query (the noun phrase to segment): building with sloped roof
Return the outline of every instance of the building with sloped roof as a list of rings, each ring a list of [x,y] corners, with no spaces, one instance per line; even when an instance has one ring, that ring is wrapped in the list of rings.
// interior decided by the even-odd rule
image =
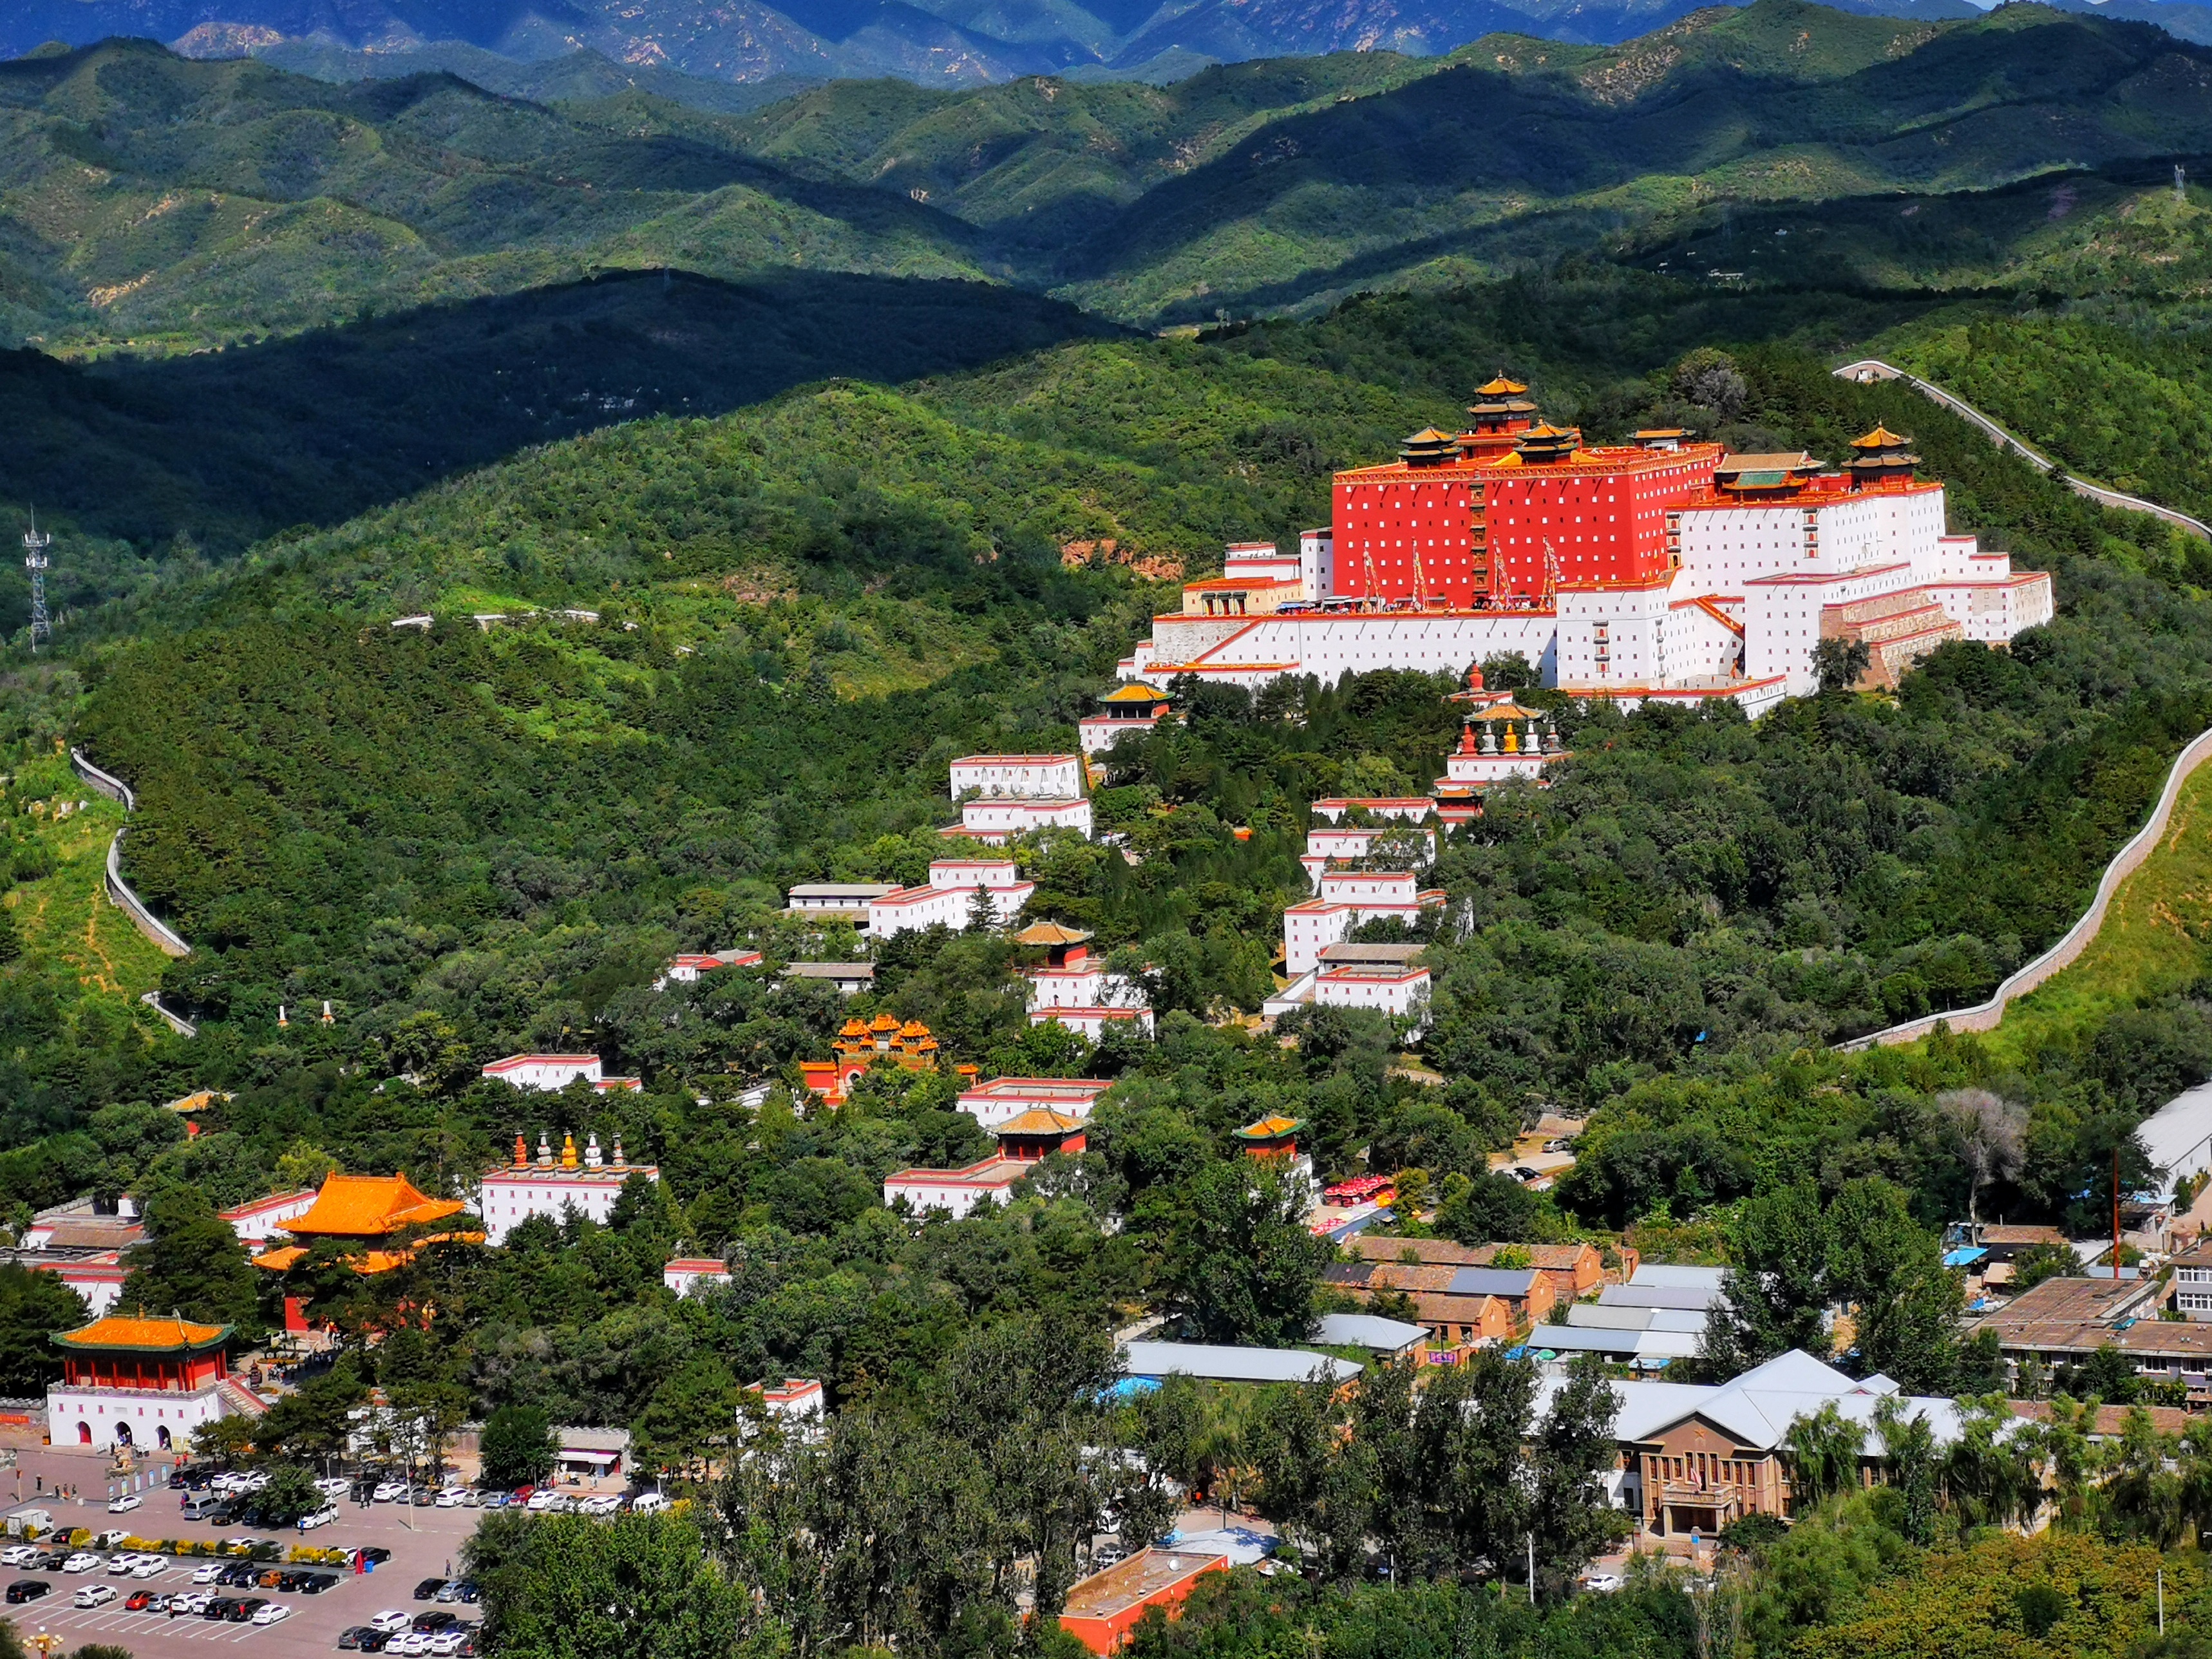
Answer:
[[[232,1378],[228,1361],[233,1327],[192,1322],[173,1314],[156,1316],[142,1313],[108,1316],[50,1339],[63,1353],[63,1376],[47,1390],[48,1431],[54,1444],[167,1449],[184,1447],[196,1430],[223,1416],[240,1413],[259,1414],[263,1403]]]
[[[1959,1407],[1949,1399],[1902,1395],[1895,1382],[1880,1375],[1857,1380],[1801,1351],[1791,1351],[1717,1386],[1632,1380],[1610,1383],[1618,1407],[1614,1425],[1620,1462],[1609,1485],[1617,1502],[1634,1514],[1653,1537],[1708,1538],[1748,1514],[1787,1517],[1795,1502],[1784,1446],[1792,1425],[1829,1407],[1863,1434],[1861,1479],[1871,1481],[1886,1455],[1875,1415],[1884,1401],[1895,1399],[1906,1420],[1925,1423],[1939,1449],[1959,1439],[1962,1425]],[[1566,1378],[1555,1373],[1540,1382],[1536,1410],[1545,1412]]]
[[[415,1230],[464,1215],[467,1206],[459,1199],[434,1198],[419,1191],[404,1174],[386,1176],[333,1173],[326,1178],[313,1206],[280,1229],[292,1241],[252,1257],[252,1265],[270,1273],[284,1273],[305,1258],[316,1243],[329,1239],[347,1247],[347,1261],[357,1273],[378,1275],[406,1264],[421,1243],[455,1241],[482,1243],[483,1234],[471,1229],[426,1236]],[[299,1297],[286,1297],[286,1329],[299,1333],[307,1330],[306,1304]]]

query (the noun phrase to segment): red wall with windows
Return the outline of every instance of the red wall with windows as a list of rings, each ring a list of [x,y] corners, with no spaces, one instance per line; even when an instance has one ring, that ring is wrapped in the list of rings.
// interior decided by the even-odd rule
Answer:
[[[1472,606],[1484,588],[1476,574],[1486,563],[1488,592],[1495,598],[1535,597],[1544,591],[1546,539],[1558,556],[1561,581],[1641,581],[1670,568],[1666,516],[1710,485],[1721,452],[1717,446],[1694,446],[1678,452],[1608,451],[1592,460],[1562,466],[1519,467],[1484,465],[1408,468],[1401,464],[1342,472],[1335,478],[1334,594],[1363,598],[1370,592],[1367,561],[1372,559],[1372,595],[1384,599],[1414,598],[1416,556],[1428,593],[1458,609]],[[1473,530],[1480,509],[1486,546],[1478,551]]]

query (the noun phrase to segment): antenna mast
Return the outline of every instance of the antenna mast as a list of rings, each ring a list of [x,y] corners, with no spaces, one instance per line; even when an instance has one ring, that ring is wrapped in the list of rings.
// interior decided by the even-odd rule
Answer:
[[[25,566],[29,577],[31,594],[30,628],[31,647],[34,655],[41,638],[51,642],[52,629],[46,605],[44,581],[49,562],[47,551],[53,539],[51,532],[41,533],[36,529],[34,512],[31,528],[22,538],[26,550]]]

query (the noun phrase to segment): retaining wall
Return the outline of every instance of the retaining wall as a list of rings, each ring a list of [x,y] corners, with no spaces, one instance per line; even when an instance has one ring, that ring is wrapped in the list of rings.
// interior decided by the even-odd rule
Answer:
[[[124,879],[120,870],[119,850],[129,826],[118,830],[106,853],[106,884],[110,900],[128,915],[142,933],[167,956],[179,957],[191,954],[190,945],[151,911]],[[127,811],[135,810],[135,795],[126,784],[92,764],[78,750],[69,750],[73,769],[84,781],[99,793],[124,805]],[[164,1010],[149,997],[155,1012],[185,1036],[195,1035],[186,1022]]]

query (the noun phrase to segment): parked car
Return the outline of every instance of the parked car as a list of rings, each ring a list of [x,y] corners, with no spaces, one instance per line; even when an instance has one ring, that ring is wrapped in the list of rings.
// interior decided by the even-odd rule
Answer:
[[[402,1610],[385,1610],[376,1614],[369,1622],[372,1628],[388,1633],[407,1630],[410,1627],[412,1615]]]
[[[444,1582],[435,1592],[434,1600],[441,1603],[450,1603],[458,1601],[460,1598],[461,1584],[459,1580]]]
[[[235,1604],[235,1598],[222,1596],[210,1596],[200,1608],[200,1616],[208,1620],[221,1621],[228,1618],[230,1610]]]
[[[299,1588],[301,1593],[309,1595],[320,1594],[337,1585],[340,1581],[339,1574],[325,1571],[318,1571],[304,1575]]]
[[[356,1626],[347,1628],[341,1632],[337,1642],[337,1647],[342,1650],[361,1650],[362,1647],[362,1638],[365,1636],[380,1634],[367,1627]]]
[[[656,1513],[669,1508],[670,1501],[664,1494],[658,1492],[640,1492],[629,1501],[631,1512],[635,1514],[648,1514]]]
[[[417,1659],[429,1652],[430,1638],[424,1633],[410,1632],[392,1637],[387,1644],[386,1651],[404,1656],[408,1659]]]
[[[388,1633],[363,1627],[358,1644],[359,1650],[365,1653],[380,1653],[386,1650],[388,1644],[392,1638]]]
[[[471,1581],[461,1581],[458,1586],[459,1601],[465,1604],[475,1605],[482,1601],[482,1592],[480,1586]]]
[[[65,1573],[76,1574],[98,1571],[104,1564],[104,1559],[98,1554],[80,1551],[68,1557],[62,1569]]]
[[[224,1568],[219,1564],[209,1564],[195,1569],[191,1576],[191,1583],[195,1585],[204,1585],[215,1583]]]
[[[224,1616],[231,1622],[248,1623],[255,1620],[255,1616],[271,1604],[264,1597],[247,1597],[233,1601]]]
[[[391,1551],[382,1547],[364,1547],[354,1552],[358,1558],[374,1565],[381,1565],[391,1560]]]
[[[127,1574],[136,1565],[137,1558],[135,1553],[116,1553],[106,1559],[104,1570],[108,1573],[118,1576]]]
[[[0,1565],[15,1567],[26,1565],[28,1561],[42,1553],[34,1545],[15,1545],[0,1549]]]
[[[21,1579],[9,1585],[5,1593],[5,1601],[10,1604],[20,1604],[38,1599],[49,1594],[53,1587],[47,1581],[38,1579]]]
[[[1581,1587],[1586,1591],[1607,1594],[1619,1591],[1623,1588],[1625,1581],[1620,1574],[1609,1571],[1591,1571],[1584,1573],[1580,1581]]]
[[[144,1579],[157,1577],[167,1569],[167,1563],[164,1558],[151,1554],[141,1554],[131,1569],[131,1575],[133,1578]]]
[[[315,1528],[335,1522],[339,1517],[340,1512],[334,1504],[324,1507],[301,1517],[299,1524],[303,1528]]]
[[[75,1594],[72,1599],[74,1606],[80,1608],[96,1608],[118,1599],[118,1592],[112,1586],[96,1583],[82,1586]]]
[[[434,1501],[435,1507],[445,1509],[462,1507],[466,1503],[469,1494],[465,1487],[447,1487],[435,1493]]]
[[[431,1601],[447,1582],[444,1578],[432,1577],[420,1581],[414,1589],[413,1597],[417,1601]]]
[[[459,1652],[465,1640],[465,1633],[458,1629],[450,1629],[437,1633],[430,1638],[429,1653],[435,1659],[450,1659]]]
[[[454,1613],[441,1609],[435,1609],[415,1614],[411,1626],[416,1632],[429,1633],[457,1626],[461,1622]]]
[[[373,1490],[372,1498],[374,1502],[390,1502],[404,1498],[409,1489],[407,1482],[398,1480],[386,1480],[377,1485]]]
[[[273,1625],[289,1616],[291,1608],[281,1603],[269,1603],[256,1609],[250,1622],[257,1626]]]
[[[142,1589],[132,1593],[125,1599],[123,1605],[125,1611],[146,1611],[154,1599],[153,1592]]]
[[[317,1480],[314,1484],[317,1490],[333,1499],[345,1497],[352,1485],[345,1477],[329,1477]]]
[[[184,1615],[198,1615],[204,1613],[208,1604],[213,1598],[210,1593],[203,1590],[190,1590],[172,1595],[168,1610],[173,1616]]]
[[[408,1501],[416,1507],[430,1507],[435,1504],[439,1494],[436,1490],[425,1486],[412,1489]]]
[[[142,1507],[143,1501],[142,1497],[134,1493],[123,1493],[111,1499],[106,1506],[107,1512],[112,1514],[125,1514]]]
[[[486,1510],[499,1510],[506,1508],[515,1501],[510,1494],[495,1491],[483,1494],[480,1505]]]
[[[528,1510],[535,1512],[548,1512],[565,1508],[565,1501],[561,1493],[550,1489],[542,1489],[533,1492],[526,1501],[526,1506]]]

